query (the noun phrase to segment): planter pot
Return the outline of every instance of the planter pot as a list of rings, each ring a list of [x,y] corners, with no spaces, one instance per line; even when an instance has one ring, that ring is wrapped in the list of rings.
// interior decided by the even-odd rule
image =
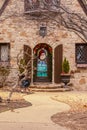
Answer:
[[[70,74],[61,74],[61,82],[64,83],[65,86],[67,86],[67,85],[70,81]]]

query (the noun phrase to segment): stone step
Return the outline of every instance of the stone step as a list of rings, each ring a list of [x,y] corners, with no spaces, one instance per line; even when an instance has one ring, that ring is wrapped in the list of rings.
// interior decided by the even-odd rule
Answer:
[[[46,88],[42,89],[43,88],[31,88],[31,91],[34,92],[60,92],[71,91],[72,90],[71,87],[67,87],[65,88],[48,88],[50,89]]]
[[[30,88],[34,88],[43,89],[53,89],[62,88],[64,86],[61,84],[54,85],[50,84],[39,84],[41,85],[37,84],[39,85],[31,85]]]
[[[31,88],[35,89],[33,88],[42,89],[52,89],[63,88],[60,86],[61,87],[57,86],[30,86],[30,88]]]
[[[66,86],[63,85],[65,84],[55,84],[54,85],[52,84],[47,83],[49,84],[42,84],[44,83],[40,84],[42,83],[38,84],[40,83],[32,85],[30,87],[33,92],[58,92],[71,91],[72,89],[70,85]]]

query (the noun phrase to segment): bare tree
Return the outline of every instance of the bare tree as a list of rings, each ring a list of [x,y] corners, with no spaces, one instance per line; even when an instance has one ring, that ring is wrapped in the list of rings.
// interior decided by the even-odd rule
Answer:
[[[37,58],[35,55],[32,59],[32,57],[29,53],[28,51],[30,50],[26,49],[26,51],[22,50],[19,50],[21,51],[17,54],[17,58],[18,72],[18,76],[17,74],[18,79],[15,85],[12,87],[11,92],[10,92],[8,97],[7,100],[9,103],[11,96],[12,98],[12,95],[15,89],[19,86],[21,89],[21,87],[22,81],[21,83],[23,76],[24,78],[27,74],[27,77],[31,78],[32,76],[32,71],[31,73],[32,67],[31,69],[32,64],[31,66],[32,62],[32,60],[38,59]]]
[[[42,0],[41,2],[40,0],[40,4],[38,8],[34,10],[33,10],[28,9],[28,10],[27,14],[28,12],[32,18],[33,17],[38,20],[39,19],[43,19],[43,18],[55,21],[58,25],[60,25],[75,33],[85,42],[87,41],[87,19],[86,15],[82,16],[81,14],[75,13],[68,9],[63,5],[62,5],[60,0],[50,0],[48,3],[46,0]],[[36,15],[36,13],[37,9],[40,13],[40,15],[39,15],[40,17],[37,17],[37,14],[35,18],[35,15],[34,15],[32,15],[32,11],[33,11],[33,14],[35,13]],[[48,12],[43,13],[45,12],[42,10],[46,10]],[[27,3],[27,6],[31,4]],[[41,3],[43,3],[43,6],[41,6]],[[29,0],[28,0],[29,2],[31,1]]]

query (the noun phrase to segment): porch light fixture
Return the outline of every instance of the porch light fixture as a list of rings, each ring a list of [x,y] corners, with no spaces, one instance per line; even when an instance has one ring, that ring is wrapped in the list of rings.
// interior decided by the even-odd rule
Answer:
[[[41,26],[40,24],[39,35],[42,36],[44,38],[47,34],[47,29],[46,25],[42,24]]]

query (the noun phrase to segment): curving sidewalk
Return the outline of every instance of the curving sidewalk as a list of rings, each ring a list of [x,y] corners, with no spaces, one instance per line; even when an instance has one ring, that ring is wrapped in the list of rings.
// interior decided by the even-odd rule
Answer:
[[[39,92],[41,93],[36,93],[25,96],[24,95],[24,99],[30,102],[31,102],[32,106],[26,108],[22,108],[15,110],[15,112],[8,111],[3,113],[0,113],[0,130],[16,130],[14,129],[19,130],[70,130],[64,127],[62,127],[53,123],[50,118],[53,114],[60,112],[66,111],[70,109],[70,107],[66,104],[55,101],[51,99],[51,95],[52,97],[54,96],[58,94],[59,93],[43,93]]]

